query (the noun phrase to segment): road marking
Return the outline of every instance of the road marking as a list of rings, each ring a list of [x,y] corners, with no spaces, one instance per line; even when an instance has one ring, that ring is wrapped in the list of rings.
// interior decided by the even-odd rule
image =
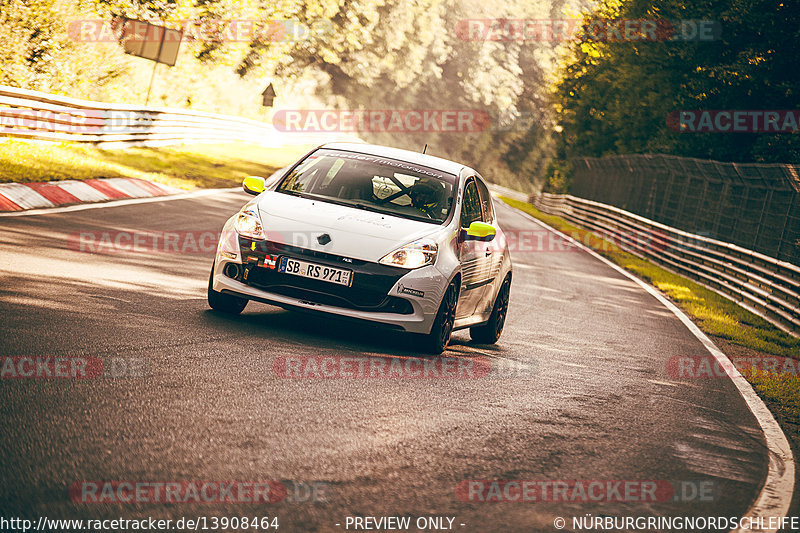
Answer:
[[[682,385],[683,384],[661,381],[657,380],[647,379],[646,381],[654,384],[673,387],[681,387]]]
[[[75,196],[65,189],[58,182],[46,182],[42,183],[30,183],[24,184],[48,200],[54,205],[60,205],[76,203],[80,203],[80,199]]]
[[[21,207],[10,200],[1,194],[0,195],[0,212],[5,211],[17,211],[22,209]]]
[[[124,199],[131,198],[131,196],[119,188],[107,183],[105,179],[88,179],[83,181],[91,187],[95,189],[109,199]]]
[[[751,386],[727,357],[678,307],[661,294],[658,290],[576,240],[540,221],[527,213],[502,203],[503,206],[520,214],[525,218],[573,243],[586,252],[636,283],[653,296],[676,316],[703,345],[726,371],[760,425],[764,435],[768,452],[768,472],[760,493],[753,504],[743,517],[753,520],[754,525],[760,520],[769,524],[769,518],[774,517],[778,523],[786,516],[793,496],[795,473],[794,459],[791,448],[782,430],[769,410]],[[751,529],[737,528],[734,533],[775,533],[779,528]]]
[[[113,199],[148,198],[174,194],[184,192],[177,188],[134,178],[105,178],[101,179],[91,179],[83,181],[69,180],[45,182],[0,184],[0,211],[38,210],[37,215],[44,208],[91,202],[100,202]]]
[[[5,183],[0,186],[0,194],[17,205],[25,209],[30,208],[52,207],[54,204],[32,188],[20,183]]]
[[[104,201],[110,199],[106,195],[82,181],[64,181],[58,183],[59,187],[76,197],[81,201],[86,202]]]
[[[560,364],[564,366],[567,366],[579,368],[589,368],[587,367],[589,366],[580,364],[567,362],[559,361],[553,361]]]
[[[125,193],[130,197],[134,198],[151,197],[155,195],[152,192],[140,186],[135,181],[124,178],[108,178],[103,181]]]
[[[148,203],[193,198],[243,190],[239,187],[219,189],[205,189],[167,196],[128,199],[112,201],[102,203],[82,204],[64,207],[40,209],[32,209],[24,211],[0,212],[0,218],[4,217],[27,216],[33,215],[52,214],[91,209],[114,207],[142,203]]]

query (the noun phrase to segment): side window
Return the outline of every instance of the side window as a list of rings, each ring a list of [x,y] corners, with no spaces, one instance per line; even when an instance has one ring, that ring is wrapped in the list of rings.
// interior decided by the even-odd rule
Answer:
[[[476,184],[474,179],[470,179],[465,187],[461,215],[461,228],[468,228],[472,222],[481,220],[481,209],[480,200]]]
[[[487,187],[482,181],[476,180],[481,203],[483,210],[483,221],[491,224],[494,220],[494,215],[491,197]]]

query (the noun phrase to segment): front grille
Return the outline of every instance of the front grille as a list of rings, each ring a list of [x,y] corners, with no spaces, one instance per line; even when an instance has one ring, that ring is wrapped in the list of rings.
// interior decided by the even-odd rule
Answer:
[[[320,304],[366,311],[411,314],[414,309],[406,299],[387,295],[390,290],[407,271],[403,269],[354,259],[348,263],[341,256],[264,241],[255,241],[240,237],[240,243],[247,272],[247,277],[241,281],[256,288],[267,291]],[[286,256],[353,271],[352,282],[350,287],[284,273],[258,265],[264,264],[264,257],[268,254],[272,256]],[[256,242],[255,251],[251,244]]]

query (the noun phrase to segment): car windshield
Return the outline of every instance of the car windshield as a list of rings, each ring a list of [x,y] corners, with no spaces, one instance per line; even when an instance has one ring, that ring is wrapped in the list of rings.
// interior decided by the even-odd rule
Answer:
[[[441,171],[407,162],[365,154],[327,149],[321,149],[314,152],[283,179],[276,190],[280,192],[349,206],[357,208],[425,222],[441,224],[447,219],[452,207],[455,176]]]

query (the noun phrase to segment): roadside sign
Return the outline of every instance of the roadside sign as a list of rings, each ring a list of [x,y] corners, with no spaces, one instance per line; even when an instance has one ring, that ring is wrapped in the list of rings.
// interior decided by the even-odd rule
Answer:
[[[271,82],[265,89],[262,93],[262,106],[267,107],[272,107],[276,94]]]
[[[175,65],[181,41],[183,37],[183,31],[170,29],[163,26],[155,25],[145,21],[122,18],[120,41],[126,53],[161,63],[171,66]]]

